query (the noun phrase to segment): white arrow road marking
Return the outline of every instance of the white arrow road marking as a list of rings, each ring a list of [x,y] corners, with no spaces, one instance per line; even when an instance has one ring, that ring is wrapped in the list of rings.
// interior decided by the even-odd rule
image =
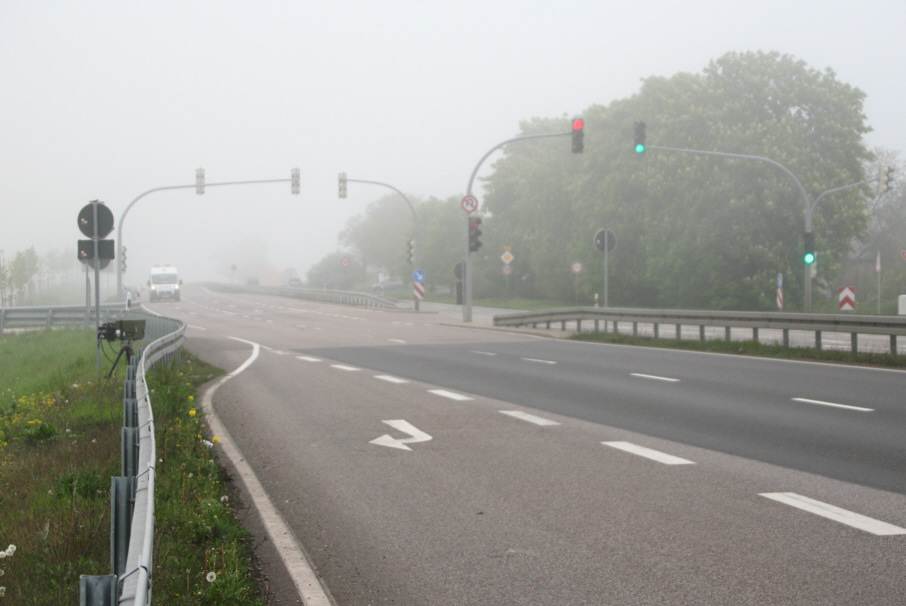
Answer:
[[[906,529],[902,528],[880,521],[819,501],[793,493],[761,493],[759,495],[773,500],[864,531],[872,534],[881,536],[906,534]]]
[[[653,460],[668,465],[674,465],[693,464],[695,462],[641,446],[628,442],[616,441],[610,442],[602,442],[604,445]]]
[[[410,438],[398,439],[386,434],[368,443],[411,451],[407,444],[430,441],[433,437],[416,428],[405,420],[383,420],[382,422],[410,436]]]

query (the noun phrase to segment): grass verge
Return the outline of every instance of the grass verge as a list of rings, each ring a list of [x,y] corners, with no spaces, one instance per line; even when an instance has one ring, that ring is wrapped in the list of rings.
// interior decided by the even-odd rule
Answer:
[[[120,428],[122,423],[123,369],[107,382],[96,370],[94,336],[81,330],[0,335],[0,554],[0,603],[31,604],[78,604],[80,575],[110,574],[110,478],[120,474]],[[198,387],[221,372],[184,352],[179,365],[156,367],[148,377],[155,417],[157,449],[156,520],[153,579],[155,603],[178,605],[234,604],[266,605],[248,544],[249,536],[236,517],[230,481],[216,461],[216,438],[206,434],[205,422],[194,406]]]
[[[895,356],[888,353],[857,353],[801,347],[785,347],[781,345],[764,344],[754,340],[730,341],[719,339],[700,340],[682,339],[667,339],[648,337],[635,337],[623,334],[598,332],[582,332],[567,337],[572,340],[677,349],[784,359],[835,363],[858,364],[894,368],[906,368],[906,356]]]

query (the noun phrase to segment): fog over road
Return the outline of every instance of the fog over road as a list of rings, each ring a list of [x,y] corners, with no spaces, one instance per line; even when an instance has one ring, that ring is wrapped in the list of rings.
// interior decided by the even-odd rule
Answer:
[[[230,372],[248,359],[254,342],[262,353],[246,370],[219,388],[213,399],[215,411],[308,555],[338,605],[390,604],[899,604],[906,593],[906,439],[905,374],[901,372],[570,342],[467,325],[446,314],[368,310],[262,296],[222,294],[188,287],[180,303],[153,304],[155,311],[187,321],[188,349]],[[280,603],[292,603],[292,590],[268,540],[255,541]],[[255,515],[247,516],[252,529],[260,531]]]

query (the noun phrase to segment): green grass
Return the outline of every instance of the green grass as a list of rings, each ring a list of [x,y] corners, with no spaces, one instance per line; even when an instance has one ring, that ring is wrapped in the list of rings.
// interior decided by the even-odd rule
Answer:
[[[0,540],[1,600],[17,604],[78,604],[80,575],[110,574],[110,478],[120,474],[120,429],[122,420],[123,366],[109,382],[96,369],[94,335],[79,330],[0,335]],[[265,605],[261,587],[255,581],[247,534],[234,515],[235,498],[228,479],[216,459],[217,445],[195,407],[196,388],[221,372],[183,352],[180,365],[156,368],[148,378],[155,417],[157,448],[156,520],[153,579],[155,603],[179,605],[224,604]]]
[[[786,359],[857,364],[896,368],[906,368],[906,356],[895,356],[888,353],[852,353],[844,351],[821,350],[805,347],[785,347],[781,345],[764,344],[753,340],[729,341],[718,339],[709,339],[704,341],[687,339],[665,339],[649,337],[637,337],[609,332],[582,332],[567,337],[573,340],[604,343],[667,348]]]

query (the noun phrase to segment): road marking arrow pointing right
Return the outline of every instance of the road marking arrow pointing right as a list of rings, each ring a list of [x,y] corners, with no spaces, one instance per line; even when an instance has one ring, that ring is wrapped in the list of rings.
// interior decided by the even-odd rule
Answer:
[[[410,436],[410,438],[398,439],[386,434],[369,442],[373,444],[405,450],[412,450],[407,444],[430,441],[433,437],[416,428],[405,420],[383,420],[382,422]]]

